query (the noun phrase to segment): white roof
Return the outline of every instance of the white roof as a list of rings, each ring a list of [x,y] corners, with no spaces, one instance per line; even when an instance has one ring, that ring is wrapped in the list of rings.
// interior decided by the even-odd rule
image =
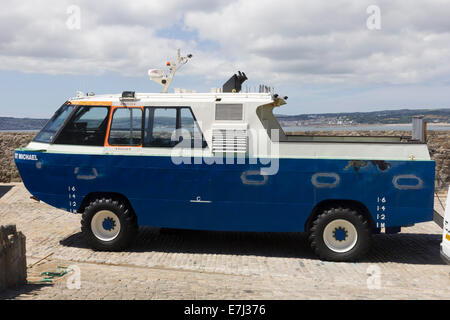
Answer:
[[[144,102],[163,101],[169,101],[171,102],[180,101],[215,102],[217,98],[226,101],[242,102],[259,101],[263,103],[273,101],[272,93],[245,93],[241,92],[239,93],[135,93],[135,100],[123,100],[136,103],[140,101]],[[105,94],[103,95],[99,95],[76,97],[69,99],[71,101],[75,103],[77,101],[105,101],[118,102],[122,96],[122,94]]]

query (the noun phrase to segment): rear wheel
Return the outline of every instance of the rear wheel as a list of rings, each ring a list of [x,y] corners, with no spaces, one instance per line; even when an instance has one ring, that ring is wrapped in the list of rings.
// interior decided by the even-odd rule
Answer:
[[[129,246],[137,233],[138,229],[137,221],[136,217],[130,208],[116,200],[103,198],[92,201],[84,211],[81,222],[81,229],[87,243],[95,250],[108,251],[117,251],[122,250]]]
[[[337,207],[322,211],[314,221],[309,233],[309,241],[312,249],[321,259],[333,261],[353,261],[359,259],[365,255],[370,248],[371,240],[371,233],[368,221],[360,214],[356,211],[350,208]]]

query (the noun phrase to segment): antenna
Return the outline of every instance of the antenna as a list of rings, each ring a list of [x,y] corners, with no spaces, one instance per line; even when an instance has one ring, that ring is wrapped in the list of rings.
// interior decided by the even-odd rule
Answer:
[[[148,72],[150,79],[160,84],[163,88],[161,93],[167,93],[176,71],[183,65],[187,63],[190,58],[192,58],[192,53],[185,56],[181,56],[179,48],[177,51],[177,60],[173,62],[167,62],[166,64],[169,68],[168,67],[169,74],[168,74],[162,70],[158,69],[149,69]]]

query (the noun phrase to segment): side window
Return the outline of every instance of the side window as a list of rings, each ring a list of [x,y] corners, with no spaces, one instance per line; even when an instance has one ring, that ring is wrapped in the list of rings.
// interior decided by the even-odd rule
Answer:
[[[98,146],[103,146],[107,127],[108,113],[108,107],[101,107],[83,106],[78,108],[57,137],[54,143],[57,144],[83,145]]]
[[[206,146],[206,142],[204,141],[202,133],[196,121],[195,120],[191,110],[188,108],[180,108],[180,128],[188,131],[190,135],[191,143],[191,147],[198,148],[202,148]]]
[[[176,145],[178,141],[172,141],[172,137],[177,127],[177,108],[146,108],[145,117],[145,137],[144,146],[161,147],[172,147]]]
[[[138,146],[142,144],[142,110],[139,108],[118,108],[114,110],[112,119],[109,137],[108,141],[110,145],[127,145]]]
[[[206,143],[203,138],[203,136],[190,108],[184,107],[169,107],[165,108],[161,107],[146,107],[145,112],[144,147],[173,147],[183,140],[187,138],[191,140],[190,147],[199,148],[206,147]],[[177,129],[183,129],[183,131],[177,131]]]

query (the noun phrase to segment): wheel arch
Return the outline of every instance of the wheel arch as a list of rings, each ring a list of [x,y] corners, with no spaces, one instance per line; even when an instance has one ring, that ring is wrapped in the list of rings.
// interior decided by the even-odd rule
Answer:
[[[114,200],[120,201],[127,205],[136,217],[136,214],[131,203],[128,199],[127,197],[122,194],[114,192],[91,192],[84,197],[82,202],[80,206],[77,211],[79,213],[83,213],[88,205],[96,199],[106,198],[110,198]]]
[[[305,231],[308,232],[314,219],[322,212],[327,209],[334,207],[341,206],[351,208],[357,211],[365,217],[369,223],[371,229],[375,229],[376,225],[370,212],[366,206],[362,202],[354,200],[342,199],[328,199],[320,202],[315,205],[305,223]]]

